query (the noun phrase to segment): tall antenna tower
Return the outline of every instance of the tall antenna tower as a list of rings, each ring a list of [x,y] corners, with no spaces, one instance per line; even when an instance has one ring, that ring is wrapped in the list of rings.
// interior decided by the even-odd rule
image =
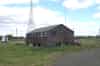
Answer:
[[[27,27],[27,32],[32,31],[35,26],[34,24],[33,15],[33,2],[34,1],[30,0],[30,10],[29,17],[29,21]]]

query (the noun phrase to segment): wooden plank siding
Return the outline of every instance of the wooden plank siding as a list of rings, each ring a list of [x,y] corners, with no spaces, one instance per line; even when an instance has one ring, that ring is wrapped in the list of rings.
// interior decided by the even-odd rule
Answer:
[[[41,28],[34,30],[33,31],[26,34],[26,39],[27,45],[31,43],[32,44],[34,45],[32,46],[45,46],[43,47],[48,46],[54,46],[62,44],[68,44],[69,42],[69,44],[73,43],[74,39],[74,31],[73,31],[67,27],[62,24],[58,24],[60,25],[50,26],[52,27],[48,26],[50,27],[45,27],[43,28],[45,29]],[[40,29],[42,30],[39,30]]]

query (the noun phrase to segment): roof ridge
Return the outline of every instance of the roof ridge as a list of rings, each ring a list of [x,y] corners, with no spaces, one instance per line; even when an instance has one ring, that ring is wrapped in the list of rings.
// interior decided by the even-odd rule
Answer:
[[[69,31],[70,29],[63,24],[54,24],[56,25],[51,25],[38,28],[35,29],[27,33],[34,32],[43,32],[48,31],[55,28],[56,27],[61,25],[66,27]]]

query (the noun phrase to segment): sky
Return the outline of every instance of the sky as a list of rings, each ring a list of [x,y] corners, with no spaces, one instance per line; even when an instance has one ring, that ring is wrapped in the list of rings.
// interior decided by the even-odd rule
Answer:
[[[100,0],[33,0],[33,23],[30,24],[33,24],[33,29],[50,25],[60,24],[64,24],[65,25],[71,29],[75,31],[75,35],[78,36],[80,35],[85,36],[89,35],[94,36],[98,34],[99,34],[100,24]],[[12,34],[12,35],[16,36],[16,27],[17,29],[17,36],[25,36],[28,30],[27,31],[29,24],[30,8],[30,1],[32,0],[0,0],[0,35]]]

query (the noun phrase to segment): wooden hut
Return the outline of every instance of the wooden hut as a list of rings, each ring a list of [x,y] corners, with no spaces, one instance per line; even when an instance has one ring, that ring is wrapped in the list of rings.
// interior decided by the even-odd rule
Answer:
[[[62,44],[69,44],[73,43],[74,39],[74,31],[70,29],[64,25],[63,24],[59,24],[57,25],[53,25],[45,27],[39,28],[27,33],[26,36],[26,43],[27,45],[32,44],[34,46],[39,46],[44,47],[51,46],[49,47],[56,46],[60,46]]]

